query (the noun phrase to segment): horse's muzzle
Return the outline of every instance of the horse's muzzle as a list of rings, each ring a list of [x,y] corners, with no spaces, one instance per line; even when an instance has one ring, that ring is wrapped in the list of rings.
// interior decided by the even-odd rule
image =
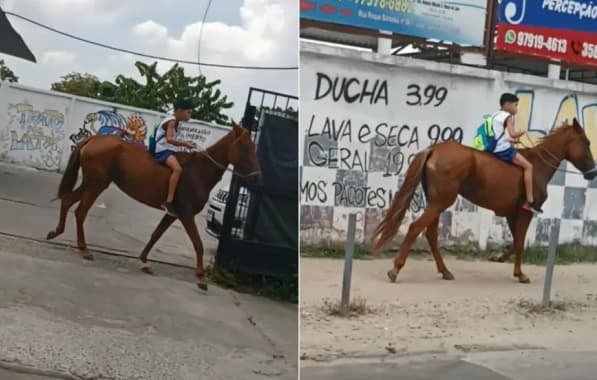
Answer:
[[[597,178],[597,166],[587,171],[583,172],[583,176],[585,180],[593,180],[596,176]]]

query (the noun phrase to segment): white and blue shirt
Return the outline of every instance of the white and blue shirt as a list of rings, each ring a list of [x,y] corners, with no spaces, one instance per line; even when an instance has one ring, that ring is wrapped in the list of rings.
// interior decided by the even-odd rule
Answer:
[[[156,136],[155,138],[156,142],[156,146],[155,151],[157,153],[169,150],[174,151],[180,151],[181,147],[172,145],[167,142],[166,137],[166,129],[163,127],[172,120],[176,120],[174,116],[170,116],[163,119],[160,123],[156,132]],[[179,139],[179,134],[175,128],[175,139]]]

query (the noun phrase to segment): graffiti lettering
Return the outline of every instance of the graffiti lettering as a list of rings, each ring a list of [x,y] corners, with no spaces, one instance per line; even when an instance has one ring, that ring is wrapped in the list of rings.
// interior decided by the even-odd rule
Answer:
[[[6,151],[15,152],[33,152],[33,154],[28,153],[28,157],[37,167],[45,169],[58,169],[62,153],[62,149],[60,143],[64,137],[64,124],[65,118],[62,112],[52,109],[40,111],[35,110],[31,104],[25,103],[9,104],[8,109],[9,119],[7,133],[0,139],[10,143],[5,146]]]
[[[68,137],[73,143],[71,150],[81,141],[85,138],[94,134],[99,135],[109,135],[118,136],[130,143],[144,147],[144,143],[147,132],[147,128],[144,118],[140,115],[133,115],[126,117],[114,111],[102,110],[87,114],[83,122],[83,127],[79,128],[78,132],[72,134]]]
[[[71,151],[74,151],[75,148],[77,144],[78,144],[88,137],[89,137],[93,134],[90,131],[83,128],[79,128],[78,132],[70,135],[69,138],[72,141],[73,145],[71,145]]]
[[[417,189],[414,194],[409,208],[411,212],[416,213],[417,213],[423,210],[427,207],[427,202],[426,198],[422,189]]]
[[[305,198],[306,201],[312,201],[317,199],[319,202],[324,203],[327,201],[327,192],[326,194],[327,181],[320,180],[316,182],[306,181],[301,187],[301,193]]]
[[[406,104],[410,106],[425,106],[430,104],[433,100],[437,101],[432,105],[435,107],[439,107],[443,103],[447,96],[448,92],[447,87],[439,87],[435,85],[431,84],[425,87],[421,95],[421,87],[417,84],[410,84],[408,88]],[[410,98],[415,98],[411,101]]]
[[[372,80],[366,79],[362,82],[358,79],[353,77],[349,78],[335,76],[333,79],[325,73],[317,72],[317,84],[315,94],[315,100],[320,100],[331,94],[333,101],[337,102],[342,99],[349,104],[357,102],[362,103],[367,100],[371,104],[376,104],[382,100],[388,106],[388,85],[386,80]]]
[[[419,148],[418,126],[411,127],[407,125],[390,125],[386,123],[381,123],[373,127],[366,124],[361,125],[357,131],[358,142],[367,143],[373,141],[377,147],[388,146],[411,147],[411,145],[416,144],[416,149]],[[314,132],[314,127],[316,123],[316,115],[312,115],[308,130],[307,137],[312,137],[323,136],[333,141],[343,141],[352,142],[352,123],[350,119],[344,119],[339,122],[330,117],[325,117],[320,133]]]
[[[31,151],[46,150],[57,150],[58,137],[44,135],[42,131],[36,130],[33,128],[29,129],[19,137],[16,131],[10,131],[11,139],[11,145],[10,150],[14,151],[21,150]]]
[[[528,131],[529,138],[520,142],[519,147],[529,146],[529,144],[536,145],[542,137],[552,129],[559,128],[564,122],[571,122],[573,118],[577,118],[580,124],[584,127],[587,137],[590,141],[591,152],[593,157],[597,159],[597,104],[591,103],[580,107],[577,95],[569,95],[565,96],[561,99],[560,104],[553,118],[553,124],[542,128],[533,127],[533,111],[535,96],[535,92],[527,90],[519,90],[515,92],[519,99],[518,111],[516,121],[516,128],[521,131],[524,130]],[[579,109],[583,110],[579,115]]]
[[[328,167],[334,169],[357,169],[366,172],[368,169],[369,156],[367,151],[361,152],[357,149],[351,150],[347,148],[340,148],[334,147],[326,148],[316,141],[310,141],[308,147],[309,160],[316,166],[323,167]]]
[[[384,177],[395,176],[401,174],[404,167],[405,156],[403,152],[397,151],[390,151],[387,156],[386,165],[386,169],[383,175]],[[415,153],[411,153],[408,157],[407,161],[407,165],[411,165],[410,164],[414,158]]]
[[[450,141],[455,141],[461,143],[463,138],[463,132],[462,128],[458,127],[453,128],[449,127],[445,127],[442,129],[438,124],[433,124],[428,128],[427,133],[428,137],[432,143],[430,144],[435,144],[439,142]]]
[[[343,205],[347,207],[362,207],[364,206],[370,208],[384,208],[392,202],[393,196],[393,191],[381,187],[375,188],[364,186],[358,186],[350,185],[343,183],[335,182],[332,184],[334,187],[335,203]]]
[[[316,115],[312,115],[308,131],[308,137],[321,136],[325,136],[332,140],[337,141],[346,136],[349,142],[352,142],[351,131],[352,128],[350,119],[345,120],[341,120],[339,124],[337,123],[335,119],[328,117],[325,118],[324,124],[321,132],[317,133],[311,132],[315,122]]]
[[[192,126],[179,126],[179,132],[181,133],[182,139],[189,140],[197,141],[201,144],[206,142],[208,137],[212,132],[208,129],[202,129]]]

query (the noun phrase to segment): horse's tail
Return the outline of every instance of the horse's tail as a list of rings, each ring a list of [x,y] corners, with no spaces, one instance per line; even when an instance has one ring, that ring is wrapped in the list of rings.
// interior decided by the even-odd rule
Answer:
[[[88,137],[77,145],[71,154],[66,168],[59,185],[58,194],[56,199],[61,199],[65,196],[72,192],[75,185],[77,181],[80,164],[81,149],[89,142],[90,138]]]
[[[423,169],[432,150],[428,148],[423,151],[416,154],[406,173],[405,180],[394,199],[387,213],[381,222],[374,231],[373,240],[375,243],[373,249],[373,255],[378,255],[379,251],[395,236],[408,208],[411,201],[414,195],[416,188],[421,181],[423,174]]]

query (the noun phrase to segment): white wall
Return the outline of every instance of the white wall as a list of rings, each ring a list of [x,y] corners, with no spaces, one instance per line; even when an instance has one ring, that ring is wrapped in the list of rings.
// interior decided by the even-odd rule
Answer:
[[[593,86],[518,74],[509,74],[400,57],[388,56],[302,42],[301,47],[301,124],[304,136],[299,152],[302,165],[301,186],[301,239],[304,244],[322,244],[345,241],[347,213],[357,212],[357,239],[362,242],[369,238],[380,220],[382,209],[389,208],[391,193],[396,192],[413,155],[434,142],[453,138],[471,146],[475,130],[485,115],[497,110],[501,92],[516,92],[521,99],[516,122],[519,128],[526,128],[535,139],[565,119],[578,118],[593,142],[593,153],[597,158],[597,86]],[[594,244],[597,231],[597,184],[589,185],[580,175],[557,173],[548,188],[549,198],[544,207],[545,215],[533,220],[527,235],[527,243],[546,244],[548,239],[548,226],[555,222],[561,225],[560,242],[580,241],[585,244]],[[500,245],[511,240],[505,221],[459,197],[454,206],[442,214],[440,221],[440,238],[443,244],[462,244],[475,246]],[[402,234],[424,204],[424,199],[419,189],[401,229]]]
[[[96,134],[102,126],[117,126],[135,134],[139,144],[147,144],[148,138],[154,126],[166,115],[157,112],[79,97],[52,91],[46,91],[20,85],[4,82],[0,84],[0,161],[51,171],[63,171],[66,166],[71,150],[77,142],[86,136]],[[181,124],[186,139],[193,140],[202,147],[208,147],[226,134],[230,129],[219,125],[194,120]],[[221,182],[228,183],[230,176],[228,172]]]

